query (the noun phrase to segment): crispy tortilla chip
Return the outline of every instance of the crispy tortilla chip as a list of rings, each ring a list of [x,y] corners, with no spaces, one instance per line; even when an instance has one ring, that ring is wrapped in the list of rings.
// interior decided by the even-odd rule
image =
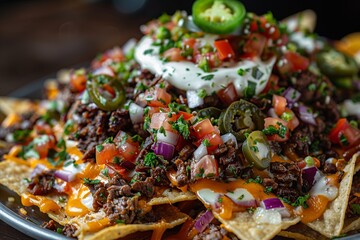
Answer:
[[[151,199],[148,203],[149,205],[153,205],[172,204],[178,202],[184,201],[195,200],[197,199],[196,195],[190,192],[183,192],[179,190],[175,189],[166,189],[162,194],[162,196],[156,197]]]
[[[97,212],[91,212],[83,216],[77,217],[67,217],[63,208],[56,212],[52,212],[48,213],[49,217],[62,225],[71,224],[76,226],[78,230],[75,234],[80,239],[88,239],[92,240],[107,239],[117,239],[138,231],[147,231],[162,227],[168,229],[176,226],[186,221],[188,217],[187,215],[180,212],[174,207],[170,205],[163,205],[159,206],[155,206],[156,208],[155,212],[161,221],[147,224],[138,224],[118,225],[105,228],[96,233],[89,233],[87,225],[89,222],[98,221],[107,217],[102,208]],[[5,161],[0,163],[0,184],[4,185],[19,195],[21,195],[26,192],[27,187],[27,183],[24,179],[29,177],[32,171],[30,167],[10,161]],[[152,202],[152,205],[159,205],[163,203],[167,204],[194,198],[190,193],[183,193],[176,191],[172,192],[168,191],[163,193],[165,193],[165,197],[159,197]],[[57,202],[59,196],[57,194],[46,196],[46,198],[51,199]]]
[[[345,220],[344,227],[342,231],[342,233],[346,233],[357,230],[360,230],[360,217],[355,217],[357,218],[353,218],[347,219]]]
[[[0,111],[7,115],[14,113],[20,114],[23,113],[30,111],[30,110],[33,111],[38,108],[38,104],[36,102],[26,99],[19,99],[7,97],[0,97]]]
[[[222,219],[218,214],[214,213],[215,217],[220,221],[227,230],[233,233],[238,237],[243,240],[266,240],[271,239],[279,233],[283,229],[285,229],[299,222],[301,217],[299,217],[292,219],[284,219],[281,224],[273,224],[265,223],[259,224],[253,219],[252,215],[247,212],[238,212],[232,219],[228,220]]]
[[[157,217],[162,219],[160,222],[144,224],[121,224],[109,227],[102,230],[93,234],[85,233],[84,232],[80,234],[79,239],[90,240],[106,240],[117,239],[128,235],[137,232],[142,231],[142,232],[154,230],[158,228],[169,229],[174,227],[183,223],[187,220],[188,216],[180,212],[174,207],[170,205],[165,205],[163,206],[159,206],[156,210]]]
[[[345,168],[344,171],[344,175],[342,180],[340,184],[338,197],[333,201],[329,205],[327,210],[326,210],[321,218],[313,222],[307,224],[309,227],[330,238],[340,235],[344,225],[346,211],[348,204],[350,191],[351,191],[352,180],[354,175],[355,165],[358,155],[354,155],[354,156]]]
[[[300,222],[300,223],[297,224],[289,227],[288,229],[282,231],[277,235],[279,236],[296,239],[303,240],[323,240],[328,239],[328,238],[315,231],[304,224]]]

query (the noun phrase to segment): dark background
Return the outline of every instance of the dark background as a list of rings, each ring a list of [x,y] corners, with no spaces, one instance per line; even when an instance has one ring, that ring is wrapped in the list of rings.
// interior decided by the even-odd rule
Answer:
[[[55,1],[31,0],[17,1],[13,0],[0,0],[0,97],[28,83],[55,72],[59,69],[73,66],[79,64],[88,62],[97,54],[115,45],[122,45],[128,39],[132,37],[141,38],[139,26],[164,12],[172,13],[177,9],[184,9],[190,12],[193,1],[179,0],[62,0]],[[294,0],[290,1],[268,0],[242,0],[248,11],[253,11],[259,14],[265,13],[270,10],[279,19],[308,8],[314,9],[318,15],[318,21],[317,32],[321,35],[334,39],[338,39],[351,32],[360,31],[360,1],[354,0],[331,1],[321,0]]]

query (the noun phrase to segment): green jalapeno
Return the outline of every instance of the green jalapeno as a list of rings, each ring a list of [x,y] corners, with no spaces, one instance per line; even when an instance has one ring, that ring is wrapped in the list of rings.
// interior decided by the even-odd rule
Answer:
[[[233,0],[198,0],[193,4],[192,11],[192,15],[194,23],[205,32],[217,34],[229,34],[235,30],[241,25],[244,20],[246,13],[245,7],[239,1]]]
[[[352,57],[346,55],[334,49],[330,49],[330,50],[320,52],[317,56],[316,61],[319,68],[322,73],[331,78],[347,77],[356,75],[358,71],[358,69],[357,65],[355,61]]]
[[[198,111],[198,116],[202,118],[217,118],[215,119],[219,118],[219,117],[222,112],[221,110],[215,107],[207,107],[209,108],[205,108]]]
[[[125,91],[123,85],[115,78],[108,75],[98,75],[94,76],[90,76],[87,82],[87,90],[91,98],[96,105],[101,109],[107,111],[112,111],[117,109],[123,105],[125,101]]]
[[[242,151],[246,159],[256,167],[256,168],[261,170],[266,168],[269,167],[271,160],[271,149],[266,137],[262,131],[252,131],[244,142],[242,146]]]
[[[245,100],[238,100],[240,101],[233,102],[227,109],[219,121],[219,128],[222,134],[231,133],[235,136],[238,141],[242,141],[246,139],[245,134],[251,132],[255,130],[262,130],[264,126],[264,117],[260,110],[259,110],[257,106]]]

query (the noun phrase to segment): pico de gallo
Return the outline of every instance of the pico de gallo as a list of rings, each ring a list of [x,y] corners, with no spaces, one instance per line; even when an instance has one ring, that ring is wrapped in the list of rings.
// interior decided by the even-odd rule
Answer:
[[[193,6],[192,15],[178,11],[171,16],[165,14],[141,27],[144,36],[140,41],[131,40],[122,48],[116,47],[105,52],[93,60],[89,68],[72,70],[64,74],[56,85],[47,85],[46,112],[7,117],[2,123],[0,138],[11,143],[11,151],[2,158],[28,164],[35,168],[31,177],[27,179],[29,194],[22,199],[24,204],[37,204],[29,199],[41,198],[52,193],[59,193],[63,201],[43,211],[52,211],[64,205],[69,216],[78,216],[105,208],[106,218],[101,226],[151,221],[152,211],[144,207],[144,201],[154,197],[166,187],[193,192],[203,204],[196,210],[182,202],[177,207],[191,216],[179,232],[166,235],[167,239],[205,239],[238,239],[235,235],[220,226],[214,215],[231,220],[236,212],[250,212],[255,222],[277,224],[287,218],[300,217],[304,224],[320,219],[330,202],[337,198],[346,165],[360,149],[360,122],[359,67],[352,57],[335,48],[331,42],[301,28],[300,24],[292,30],[285,22],[278,22],[270,12],[261,16],[246,11],[239,1],[197,0]],[[76,236],[76,225],[68,225],[60,230],[68,236]]]

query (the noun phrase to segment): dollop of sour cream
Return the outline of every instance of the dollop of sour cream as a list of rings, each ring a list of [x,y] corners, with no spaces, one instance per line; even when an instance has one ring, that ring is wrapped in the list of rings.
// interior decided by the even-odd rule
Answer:
[[[261,61],[260,59],[248,60],[244,60],[237,62],[225,62],[221,67],[213,69],[213,72],[205,72],[194,63],[189,61],[173,62],[166,62],[162,60],[159,54],[159,46],[154,46],[154,40],[150,37],[146,36],[141,39],[136,48],[135,53],[135,58],[142,68],[146,69],[168,81],[171,84],[177,88],[184,90],[197,90],[204,89],[209,95],[226,87],[228,84],[233,83],[239,96],[243,96],[244,90],[250,85],[255,86],[255,94],[259,94],[265,87],[269,79],[274,64],[276,59],[274,57],[266,61]],[[197,39],[201,45],[206,44],[213,44],[215,40],[218,36],[214,35],[206,35],[202,38]],[[242,69],[240,74],[238,73],[239,69]]]

